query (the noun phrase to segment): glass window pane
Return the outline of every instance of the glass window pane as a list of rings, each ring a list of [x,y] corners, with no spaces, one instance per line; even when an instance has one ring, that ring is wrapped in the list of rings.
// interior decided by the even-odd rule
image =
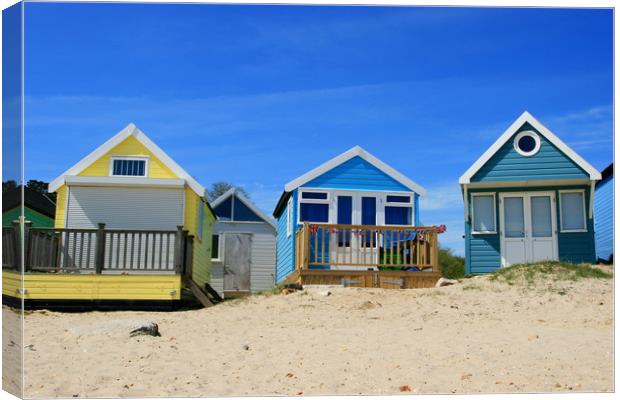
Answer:
[[[300,219],[302,222],[309,221],[307,222],[328,223],[329,205],[327,204],[301,203],[300,212]]]
[[[524,237],[524,218],[523,197],[506,197],[504,200],[504,211],[505,233],[505,237],[515,238]]]
[[[219,235],[214,234],[213,236],[212,234],[212,254],[211,258],[214,259],[219,259]]]
[[[474,231],[481,232],[492,232],[496,230],[495,224],[494,207],[495,207],[493,195],[486,195],[484,196],[473,196],[473,203]]]
[[[115,175],[119,175],[121,170],[121,167],[120,160],[114,160],[113,163],[113,174]]]
[[[352,224],[352,196],[337,196],[337,224]]]
[[[531,213],[532,235],[534,237],[552,237],[551,205],[551,200],[549,196],[531,196]]]
[[[562,228],[564,230],[574,230],[585,229],[584,222],[584,205],[583,192],[573,192],[569,193],[561,193],[561,206]]]
[[[327,193],[319,192],[302,192],[302,198],[305,199],[327,199]]]
[[[145,175],[144,168],[145,170],[145,165],[146,161],[139,161],[138,164],[139,165],[138,170],[138,174],[139,176],[143,176]]]
[[[388,195],[386,199],[387,202],[391,202],[408,203],[411,201],[411,197],[409,196],[402,196]]]
[[[411,225],[411,207],[401,207],[385,206],[385,225]]]
[[[376,225],[376,197],[362,197],[362,201],[361,220],[362,225]]]

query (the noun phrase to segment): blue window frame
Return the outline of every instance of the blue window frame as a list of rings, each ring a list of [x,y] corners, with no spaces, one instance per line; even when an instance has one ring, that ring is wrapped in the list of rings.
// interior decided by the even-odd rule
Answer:
[[[146,160],[142,159],[112,159],[112,176],[146,176]]]

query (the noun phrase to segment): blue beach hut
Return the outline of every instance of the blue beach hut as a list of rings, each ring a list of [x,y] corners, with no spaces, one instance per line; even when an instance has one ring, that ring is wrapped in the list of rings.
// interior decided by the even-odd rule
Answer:
[[[423,233],[401,228],[419,226],[419,197],[425,194],[425,189],[369,153],[358,145],[288,183],[273,212],[277,224],[276,282],[281,282],[293,272],[306,251],[310,269],[333,270],[338,262],[348,269],[376,269],[385,255],[386,240],[395,250],[391,254],[400,254],[398,261],[384,260],[384,264],[402,265],[414,264],[412,260],[404,261],[409,252],[401,242],[407,241],[413,251],[413,237],[421,243]],[[310,224],[307,240],[300,240],[300,227]]]

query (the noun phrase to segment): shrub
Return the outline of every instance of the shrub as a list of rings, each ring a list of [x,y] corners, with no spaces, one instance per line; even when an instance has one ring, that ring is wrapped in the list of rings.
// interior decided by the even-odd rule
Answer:
[[[451,249],[440,247],[438,252],[439,254],[439,268],[441,273],[443,277],[450,279],[459,279],[465,277],[465,261],[464,257],[454,255]]]
[[[531,285],[542,279],[557,281],[575,281],[586,278],[609,279],[614,276],[599,269],[594,268],[589,264],[574,264],[565,262],[551,261],[526,264],[522,264],[500,269],[489,276],[491,280],[500,280],[510,284],[517,282],[523,282]]]

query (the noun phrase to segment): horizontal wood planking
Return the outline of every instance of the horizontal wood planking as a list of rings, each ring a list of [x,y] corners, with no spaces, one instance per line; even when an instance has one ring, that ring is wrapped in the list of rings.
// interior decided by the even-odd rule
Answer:
[[[330,270],[300,270],[297,281],[303,285],[342,285],[344,281],[346,287],[357,287],[393,289],[398,288],[408,289],[419,288],[428,288],[433,287],[441,276],[439,272],[420,272],[398,271],[352,271]],[[393,283],[398,280],[402,280],[402,283]]]
[[[412,190],[399,182],[360,157],[356,156],[334,168],[315,178],[302,186],[306,188],[324,188],[358,190],[389,190],[410,192]]]
[[[24,274],[24,281],[25,295],[20,295],[19,290],[21,283],[21,275],[15,272],[3,271],[3,286],[2,291],[3,295],[19,298],[38,300],[46,299],[51,300],[179,300],[181,293],[181,277],[177,275],[83,275],[51,274]]]
[[[597,184],[595,194],[594,222],[595,230],[596,253],[597,259],[608,260],[614,251],[613,245],[614,217],[613,203],[614,197],[614,180],[612,176]]]
[[[541,142],[540,151],[531,157],[524,157],[514,149],[514,137],[520,132],[526,130],[536,130],[528,124],[526,124],[492,156],[471,179],[472,182],[514,181],[544,179],[589,179],[589,175],[567,156],[563,153],[542,135],[538,132]]]
[[[291,273],[295,270],[295,260],[297,257],[294,241],[296,236],[295,223],[292,224],[293,226],[290,236],[287,236],[288,206],[287,206],[280,215],[277,220],[277,234],[276,239],[277,243],[276,254],[276,282],[281,282]],[[297,218],[297,198],[298,192],[296,189],[291,195],[291,205],[293,209],[291,214],[294,222]]]

